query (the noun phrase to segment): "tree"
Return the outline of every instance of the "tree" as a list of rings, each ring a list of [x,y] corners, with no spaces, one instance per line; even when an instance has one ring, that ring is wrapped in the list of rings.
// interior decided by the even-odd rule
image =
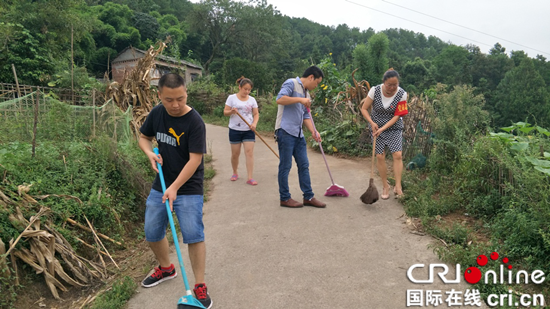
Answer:
[[[533,60],[536,68],[543,78],[546,84],[546,85],[550,87],[550,62],[547,61],[547,58],[541,55],[537,55],[535,59]]]
[[[1,65],[0,76],[12,76],[11,69],[11,63],[15,64],[18,72],[18,77],[22,83],[32,83],[37,85],[46,84],[57,69],[54,63],[64,65],[62,69],[70,67],[71,36],[73,36],[75,44],[75,55],[82,56],[86,54],[78,50],[80,41],[85,38],[91,23],[90,18],[86,13],[85,3],[81,0],[60,0],[56,1],[36,0],[22,0],[18,1],[2,1],[0,12],[3,21],[0,25],[0,61]],[[88,41],[81,46],[90,48],[94,46]]]
[[[236,81],[239,77],[244,76],[252,80],[254,84],[254,89],[269,90],[271,89],[271,77],[267,70],[266,66],[256,62],[245,59],[237,58],[233,58],[224,62],[222,72],[222,82],[226,85],[236,85]]]
[[[53,54],[44,45],[40,44],[40,34],[34,35],[21,24],[2,23],[0,25],[0,33],[4,41],[0,48],[0,80],[4,82],[15,82],[11,64],[15,65],[17,71],[19,83],[24,84],[37,85],[46,84],[49,77],[55,73]]]
[[[148,13],[152,11],[158,10],[160,7],[156,2],[159,0],[116,0],[118,1],[113,1],[111,2],[116,2],[120,4],[128,6],[131,10],[137,13]]]
[[[330,50],[321,50],[322,54],[333,53],[333,58],[337,59],[341,59],[352,58],[352,53],[356,44],[360,43],[364,43],[366,41],[360,42],[354,41],[352,37],[352,30],[345,24],[339,24],[330,34],[330,39],[332,40],[333,46]],[[343,64],[342,62],[338,64]]]
[[[519,51],[512,51],[510,55],[510,58],[513,62],[516,67],[519,66],[524,59],[529,59],[528,55],[523,51],[521,50]]]
[[[177,58],[181,58],[187,55],[189,50],[185,46],[184,44],[187,39],[187,35],[185,31],[185,25],[182,21],[181,23],[176,16],[172,14],[168,14],[161,16],[158,14],[159,31],[158,32],[157,38],[162,40],[166,40],[169,35],[170,39],[170,43],[165,51],[166,54]]]
[[[209,66],[221,52],[223,45],[232,42],[242,32],[242,27],[237,26],[240,21],[239,13],[244,5],[239,2],[235,2],[228,0],[206,0],[196,5],[189,17],[189,23],[191,27],[191,31],[195,32],[204,33],[204,38],[208,40],[210,44],[206,61],[203,66],[206,72],[209,73]]]
[[[133,24],[132,20],[135,13],[126,5],[122,5],[110,2],[108,2],[104,5],[95,7],[97,14],[99,20],[106,24],[113,26],[116,30],[118,32],[126,33],[129,27]]]
[[[496,91],[496,88],[504,76],[506,72],[510,70],[513,66],[513,62],[508,57],[506,53],[506,49],[497,42],[487,55],[480,52],[479,47],[471,45],[467,46],[469,52],[470,66],[470,70],[472,77],[472,83],[475,88],[476,86],[476,93],[481,93],[484,95],[486,102],[485,106],[488,111],[494,114],[495,100],[494,95]]]
[[[156,4],[159,5],[158,13],[165,15],[171,14],[177,17],[181,21],[187,20],[189,15],[193,10],[194,4],[187,0],[155,0]]]
[[[431,63],[422,59],[418,57],[412,61],[408,61],[403,67],[400,72],[401,78],[402,87],[409,92],[417,94],[423,93],[427,89],[434,84],[434,81],[430,71]]]
[[[435,68],[435,75],[436,81],[452,86],[463,84],[472,84],[472,77],[470,71],[469,51],[463,47],[454,45],[450,45],[443,50],[442,53],[435,57],[433,61]]]
[[[498,126],[506,126],[513,122],[524,121],[541,124],[550,122],[550,105],[547,88],[543,78],[537,71],[534,66],[533,61],[529,58],[524,58],[518,66],[506,73],[505,77],[497,87],[495,121]]]
[[[356,80],[366,80],[368,77],[368,50],[366,44],[360,44],[355,47],[352,54],[353,60],[353,70],[358,69],[355,76]],[[369,82],[374,82],[373,80]]]
[[[132,27],[128,28],[129,32],[127,33],[120,32],[115,35],[112,39],[111,44],[117,51],[121,51],[130,46],[141,47],[141,36],[138,30]]]
[[[236,56],[259,62],[270,62],[274,54],[279,54],[288,43],[288,36],[282,28],[283,20],[279,12],[271,5],[264,0],[258,0],[249,5],[241,7],[240,20],[236,25],[236,31],[241,34],[237,40],[231,44],[233,50],[237,51]]]
[[[389,68],[389,63],[387,55],[389,48],[389,40],[385,33],[379,32],[371,37],[368,42],[367,47],[367,72],[366,76],[368,81],[373,84],[373,85],[382,80],[383,75]]]
[[[139,12],[135,12],[133,18],[133,25],[140,33],[142,41],[149,39],[153,41],[157,39],[160,26],[156,18],[149,14]]]
[[[445,173],[451,172],[455,164],[460,161],[461,157],[464,152],[465,147],[471,147],[472,140],[477,136],[486,134],[489,120],[489,114],[483,110],[484,99],[482,95],[475,95],[471,86],[465,85],[454,86],[452,91],[438,95],[435,104],[437,110],[437,114],[432,123],[432,132],[435,133],[435,145],[434,150],[430,156],[430,165]]]

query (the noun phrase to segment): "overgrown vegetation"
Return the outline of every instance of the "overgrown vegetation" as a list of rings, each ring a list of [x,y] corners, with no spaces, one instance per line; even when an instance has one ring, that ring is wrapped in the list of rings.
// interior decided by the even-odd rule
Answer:
[[[106,263],[110,262],[109,251],[115,258],[125,249],[143,238],[142,224],[145,202],[154,174],[147,159],[140,150],[131,131],[130,112],[123,112],[110,101],[101,107],[94,108],[68,105],[42,93],[38,95],[40,109],[34,110],[37,93],[32,93],[27,97],[2,103],[0,130],[8,133],[9,138],[0,138],[0,244],[6,244],[0,250],[0,287],[4,296],[0,301],[0,307],[13,307],[18,301],[21,290],[39,282],[42,275],[36,275],[21,261],[3,255],[25,228],[27,220],[43,208],[49,210],[40,220],[65,238],[68,245],[84,257],[100,264],[99,249]],[[112,287],[109,292],[96,300],[95,308],[119,308],[133,293],[135,284],[126,279]],[[210,146],[205,157],[205,194],[207,199],[210,188],[208,183],[216,174],[211,165],[212,155]],[[103,240],[104,248],[97,245],[92,232],[85,229],[91,225],[98,232],[123,246]],[[13,251],[32,252],[30,241],[25,236],[15,246]],[[84,284],[91,287],[98,284],[97,279]],[[67,273],[68,264],[61,262]],[[13,216],[21,211],[21,219]],[[19,265],[17,273],[15,265]]]
[[[126,276],[125,277],[116,281],[108,291],[98,297],[91,307],[93,309],[117,309],[124,308],[127,302],[131,297],[134,293],[137,285],[130,277]]]
[[[1,203],[0,212],[0,234],[4,243],[8,244],[10,240],[17,238],[24,228],[11,220],[11,215],[16,212],[15,206],[20,208],[25,219],[35,215],[40,207],[46,207],[52,210],[47,220],[53,228],[62,234],[73,247],[90,259],[95,259],[95,251],[90,251],[78,238],[89,244],[95,244],[92,234],[66,223],[67,217],[86,226],[87,218],[96,230],[124,244],[124,239],[142,233],[135,223],[141,222],[146,192],[144,179],[151,178],[136,145],[118,146],[109,139],[103,136],[89,142],[63,142],[46,141],[38,144],[36,158],[31,158],[31,144],[15,142],[0,145],[0,173],[3,177],[0,189],[13,203]],[[28,184],[30,196],[52,195],[35,203],[25,207],[21,206],[21,197],[17,195],[19,185]],[[13,280],[6,280],[2,289],[9,287],[13,294],[19,290],[13,286]],[[104,245],[112,252],[122,249],[117,245],[104,241]],[[2,298],[3,305],[9,307],[14,299]],[[17,248],[24,248],[29,245],[25,241],[18,243]],[[63,194],[76,198],[62,198]]]
[[[31,158],[31,144],[15,142],[2,145],[0,152],[0,161],[3,166],[2,171],[5,175],[4,184],[6,191],[17,192],[17,186],[24,183],[32,185],[28,194],[41,195],[54,193],[78,196],[83,204],[71,199],[60,199],[52,198],[43,200],[41,204],[51,209],[56,223],[62,224],[69,217],[79,222],[85,222],[84,215],[93,222],[97,228],[117,238],[124,234],[124,223],[135,222],[139,217],[140,209],[136,208],[143,196],[140,180],[145,176],[142,171],[143,161],[135,145],[118,146],[111,140],[103,136],[88,143],[78,143],[42,142],[37,145],[38,150],[35,159]],[[19,231],[9,227],[3,227],[2,237],[8,240],[18,235]],[[12,209],[7,209],[4,214],[6,219]]]
[[[127,114],[119,110],[111,102],[96,108],[73,106],[54,100],[53,96],[35,92],[26,97],[2,103],[0,129],[8,135],[0,139],[0,239],[5,247],[0,254],[2,278],[1,283],[2,294],[8,296],[0,298],[0,306],[10,308],[19,302],[21,288],[29,290],[44,274],[53,296],[57,295],[54,285],[62,291],[67,289],[55,280],[61,278],[70,285],[95,286],[99,278],[105,278],[105,264],[98,259],[99,250],[104,251],[104,259],[109,263],[108,252],[116,256],[126,243],[125,239],[139,238],[147,190],[154,175],[142,153],[131,136]],[[32,217],[42,209],[46,210],[40,218],[41,224],[32,226],[31,231],[38,233],[35,237],[26,236],[12,246],[12,242],[19,237]],[[79,256],[100,266],[86,265],[76,258],[67,259],[68,251],[62,248],[76,251]],[[94,234],[84,229],[90,228],[114,241],[110,242],[104,239],[102,246],[96,245]],[[84,271],[79,275],[77,269],[82,266],[87,267],[96,275],[90,276]],[[42,247],[41,243],[49,244],[54,238],[56,243],[55,249]],[[46,267],[53,276],[49,277],[41,270]],[[7,257],[3,255],[9,247],[12,251]],[[41,255],[46,256],[46,263],[41,263]],[[70,277],[62,277],[61,273],[68,273]],[[38,259],[40,265],[33,263],[33,259]],[[34,109],[38,100],[40,108]],[[59,260],[56,267],[53,260]]]
[[[449,93],[440,94],[434,106],[436,111],[433,130],[436,136],[426,170],[416,170],[405,174],[406,196],[404,203],[408,216],[420,218],[425,229],[445,243],[433,249],[447,262],[461,264],[464,269],[475,264],[477,256],[495,251],[512,260],[514,274],[520,270],[547,270],[550,266],[549,230],[550,226],[550,155],[547,151],[550,146],[550,132],[545,128],[523,122],[518,122],[495,133],[487,129],[488,115],[482,111],[483,98],[475,95],[473,89],[458,87]],[[493,293],[506,294],[508,289],[505,285],[491,285],[477,284],[477,288],[486,296]],[[514,291],[527,292],[533,289],[549,296],[550,286],[547,282],[540,286],[513,286]],[[482,270],[499,269],[496,263]]]

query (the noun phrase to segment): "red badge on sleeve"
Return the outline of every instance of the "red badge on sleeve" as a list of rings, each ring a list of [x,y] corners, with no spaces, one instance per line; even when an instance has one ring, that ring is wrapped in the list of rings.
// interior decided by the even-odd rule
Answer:
[[[394,116],[403,116],[407,114],[408,114],[408,110],[407,103],[406,101],[399,101],[398,104],[394,114]]]

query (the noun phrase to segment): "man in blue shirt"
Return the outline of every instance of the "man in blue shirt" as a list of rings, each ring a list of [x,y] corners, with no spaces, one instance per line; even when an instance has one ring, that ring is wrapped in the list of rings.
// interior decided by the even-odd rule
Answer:
[[[312,190],[309,171],[309,163],[307,155],[307,145],[303,133],[302,125],[304,124],[312,134],[313,138],[319,143],[321,140],[320,135],[314,128],[307,110],[311,105],[311,98],[308,92],[316,88],[322,80],[324,76],[322,70],[314,65],[304,71],[303,77],[298,77],[286,80],[283,84],[277,98],[277,103],[279,106],[276,125],[276,130],[280,160],[278,174],[278,178],[280,198],[280,206],[286,207],[297,208],[304,206],[311,206],[321,208],[326,207],[326,204],[316,199]],[[288,177],[292,164],[292,159],[293,155],[297,163],[299,180],[300,187],[303,193],[303,203],[293,200],[290,195],[288,183]]]

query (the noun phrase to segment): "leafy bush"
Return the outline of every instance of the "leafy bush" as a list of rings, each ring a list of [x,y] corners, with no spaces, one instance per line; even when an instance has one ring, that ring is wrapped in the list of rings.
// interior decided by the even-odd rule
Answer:
[[[140,215],[146,193],[144,189],[143,171],[149,171],[143,157],[135,145],[128,146],[118,145],[109,139],[102,136],[89,143],[81,143],[43,142],[38,144],[35,159],[31,158],[31,145],[17,142],[6,144],[0,144],[0,170],[5,171],[8,191],[17,192],[17,186],[24,183],[31,184],[29,195],[46,195],[51,194],[75,196],[81,200],[82,204],[74,199],[62,198],[51,196],[41,201],[41,204],[52,209],[55,223],[63,223],[66,218],[70,217],[79,222],[86,222],[84,215],[102,232],[118,238],[125,233],[124,224],[142,219]],[[0,232],[4,241],[17,236],[20,231],[9,227],[7,216],[13,209],[0,210]]]
[[[16,300],[17,295],[16,290],[19,287],[14,285],[14,281],[13,270],[9,270],[7,265],[3,263],[0,263],[0,293],[3,295],[0,299],[0,308],[12,308]]]
[[[127,302],[132,296],[135,292],[137,285],[130,277],[126,276],[122,279],[118,280],[113,284],[112,288],[107,291],[103,294],[99,296],[93,304],[92,309],[115,309],[124,308]]]
[[[470,148],[475,137],[479,134],[484,134],[487,130],[489,120],[488,113],[482,109],[484,102],[483,96],[479,95],[474,95],[472,87],[467,86],[457,86],[449,93],[445,93],[441,94],[435,104],[436,114],[432,128],[436,138],[434,139],[435,147],[430,160],[432,167],[442,172],[449,173],[458,161],[461,153],[466,149]]]
[[[550,179],[547,168],[550,164],[550,154],[543,150],[548,149],[550,132],[544,128],[521,122],[502,129],[507,133],[492,133],[480,136],[473,136],[459,148],[455,148],[454,164],[450,164],[441,169],[439,165],[431,164],[428,171],[417,171],[405,174],[405,181],[411,194],[406,197],[405,204],[408,215],[422,217],[428,224],[436,216],[455,211],[460,211],[474,217],[482,219],[485,227],[490,234],[491,244],[482,244],[496,251],[505,253],[507,257],[514,261],[519,269],[548,269],[550,262],[547,257],[550,253],[549,241],[550,221]],[[462,248],[439,248],[439,253],[444,257],[467,255],[471,248],[462,246]],[[430,231],[442,238],[459,233],[461,229],[455,227],[455,232]]]
[[[272,86],[272,75],[269,71],[266,65],[245,59],[239,58],[232,58],[234,59],[225,60],[223,64],[222,72],[222,83],[226,85],[236,85],[236,80],[242,76],[243,76],[252,80],[254,84],[254,89],[264,90],[262,91],[270,90]]]
[[[312,93],[312,97],[314,98],[314,102],[312,105],[312,113],[321,115],[320,118],[325,120],[328,122],[339,122],[343,120],[350,119],[352,115],[345,104],[343,104],[344,96],[340,94],[346,91],[347,87],[349,84],[344,77],[345,76],[336,66],[332,58],[332,52],[323,59],[321,61],[318,66],[324,73],[324,77],[322,81]]]
[[[224,90],[213,82],[213,77],[211,74],[210,76],[197,79],[187,87],[188,95],[188,99],[187,104],[197,110],[202,115],[211,114],[215,108],[221,106],[222,110],[228,95]]]
[[[264,96],[258,97],[256,99],[258,103],[260,116],[258,124],[257,130],[263,132],[273,132],[275,127],[276,118],[277,116],[278,106],[275,101],[275,98],[268,96]]]
[[[414,171],[404,174],[404,184],[408,193],[404,201],[406,211],[409,216],[420,217],[428,232],[447,242],[448,246],[436,246],[435,252],[446,261],[471,266],[477,255],[497,251],[514,261],[514,269],[549,269],[550,240],[550,154],[547,150],[550,146],[550,133],[547,129],[522,122],[515,123],[498,133],[487,132],[488,115],[482,111],[483,98],[474,94],[472,88],[461,86],[448,93],[438,91],[435,107],[437,115],[432,126],[436,139],[430,156],[427,170]],[[491,241],[469,243],[476,231],[473,227],[456,224],[450,228],[440,228],[435,218],[457,212],[479,219]],[[484,295],[503,292],[503,285],[488,285],[476,286]]]
[[[323,150],[328,154],[342,152],[351,155],[366,155],[369,147],[371,150],[370,145],[366,145],[360,142],[360,136],[366,129],[365,123],[357,123],[351,120],[346,120],[336,125],[325,124],[327,123],[319,120],[316,113],[313,117],[317,127],[323,140]],[[313,147],[319,147],[317,142],[313,141],[312,144]]]
[[[221,106],[216,106],[214,109],[212,114],[217,117],[224,117],[224,110],[225,106],[223,106],[219,105]]]

